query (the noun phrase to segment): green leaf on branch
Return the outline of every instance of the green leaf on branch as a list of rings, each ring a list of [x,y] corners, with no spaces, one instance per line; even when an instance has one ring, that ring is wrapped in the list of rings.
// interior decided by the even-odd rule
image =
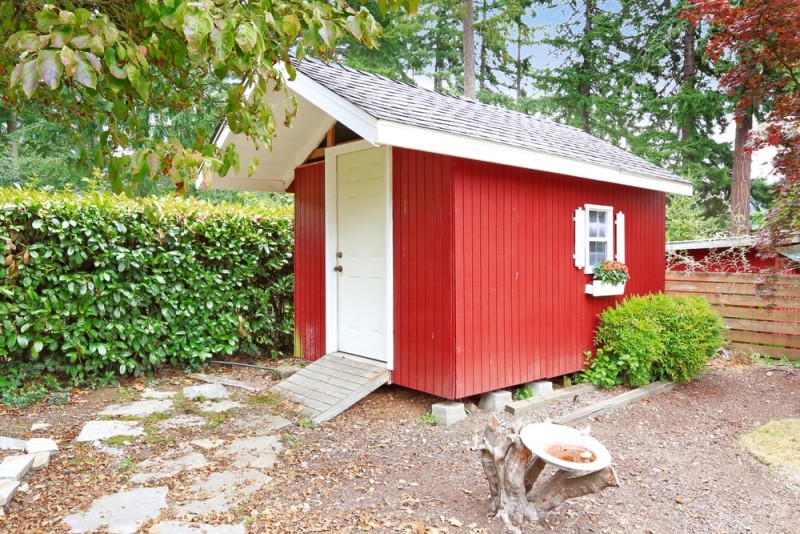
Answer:
[[[41,81],[51,89],[55,89],[59,85],[61,76],[63,74],[64,68],[56,50],[42,50],[39,54],[37,61],[37,71],[40,77]]]

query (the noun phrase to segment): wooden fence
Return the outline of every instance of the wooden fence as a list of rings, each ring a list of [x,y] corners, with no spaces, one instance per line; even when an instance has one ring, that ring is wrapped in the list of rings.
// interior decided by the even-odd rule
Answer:
[[[729,273],[719,273],[666,271],[666,293],[704,296],[714,309],[719,312],[730,330],[726,333],[732,348],[753,352],[772,357],[800,360],[800,275]]]

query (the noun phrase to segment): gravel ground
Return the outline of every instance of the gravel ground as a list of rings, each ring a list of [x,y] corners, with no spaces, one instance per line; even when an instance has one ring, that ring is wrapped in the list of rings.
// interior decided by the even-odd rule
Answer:
[[[768,533],[797,532],[800,524],[800,476],[761,463],[737,444],[738,437],[772,419],[800,418],[800,369],[758,365],[741,365],[715,360],[697,381],[591,421],[592,434],[611,450],[621,486],[570,501],[553,511],[545,524],[527,526],[526,532],[653,532]],[[430,425],[422,419],[437,398],[388,385],[330,422],[313,429],[299,419],[282,433],[285,450],[272,473],[273,481],[231,513],[202,518],[206,523],[246,523],[248,532],[504,532],[501,522],[489,516],[489,494],[475,445],[491,415],[480,412],[449,428]],[[42,407],[21,411],[0,411],[0,436],[29,437],[32,422],[50,422],[49,435],[59,440],[63,451],[46,467],[29,476],[29,491],[17,496],[0,519],[1,532],[64,532],[60,517],[87,508],[93,498],[126,488],[129,472],[120,468],[124,458],[111,458],[71,441],[92,413],[141,389],[140,383],[129,383],[127,388],[75,393],[71,404],[63,407]],[[200,435],[225,439],[247,432],[247,423],[268,410],[291,416],[290,405],[272,406],[250,403],[213,429],[200,429],[172,436],[173,442],[138,443],[128,451],[129,458],[140,459]],[[522,416],[499,415],[503,423],[542,421],[621,391],[586,394]],[[257,370],[225,368],[215,370],[235,379],[270,385],[274,380]],[[183,386],[186,382],[180,375],[161,377],[159,389]],[[180,490],[181,479],[173,481],[175,492]]]

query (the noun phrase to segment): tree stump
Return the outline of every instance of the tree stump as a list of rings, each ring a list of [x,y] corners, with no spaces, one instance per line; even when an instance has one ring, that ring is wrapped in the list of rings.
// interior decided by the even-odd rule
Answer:
[[[522,442],[519,435],[521,428],[516,424],[499,436],[499,422],[494,415],[485,430],[481,446],[482,462],[491,493],[493,514],[502,520],[508,529],[514,532],[521,532],[520,528],[528,522],[543,520],[550,511],[569,499],[603,490],[608,487],[615,487],[619,485],[614,469],[610,466],[590,474],[576,475],[566,470],[559,470],[534,490],[534,486],[546,465],[544,461],[533,454]]]

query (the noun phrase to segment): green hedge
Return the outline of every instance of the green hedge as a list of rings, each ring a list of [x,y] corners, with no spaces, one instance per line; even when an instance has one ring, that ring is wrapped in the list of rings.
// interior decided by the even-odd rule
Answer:
[[[227,355],[246,349],[276,354],[292,349],[292,237],[291,208],[207,204],[200,201],[176,198],[135,200],[95,192],[84,196],[0,189],[0,260],[4,261],[0,282],[0,376],[27,367],[68,374],[75,382],[116,374],[140,376],[165,363],[194,368],[213,355]]]
[[[584,372],[585,378],[598,386],[607,387],[622,384],[638,387],[659,380],[686,382],[692,378],[716,352],[723,343],[722,334],[724,325],[718,313],[711,309],[707,301],[700,297],[653,294],[628,298],[617,306],[606,310],[600,316],[600,324],[595,335],[595,343],[598,348],[594,358],[589,352],[587,361],[588,367]]]

